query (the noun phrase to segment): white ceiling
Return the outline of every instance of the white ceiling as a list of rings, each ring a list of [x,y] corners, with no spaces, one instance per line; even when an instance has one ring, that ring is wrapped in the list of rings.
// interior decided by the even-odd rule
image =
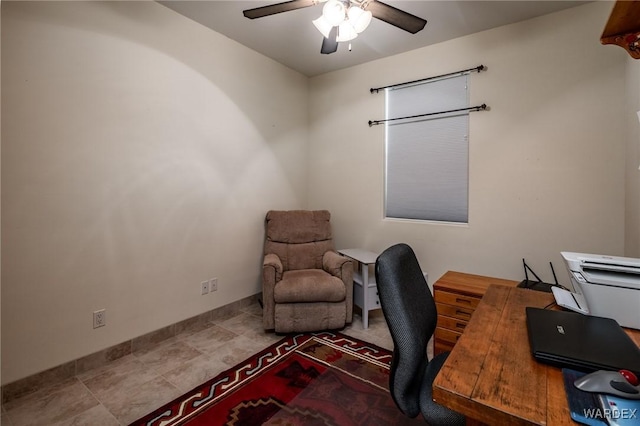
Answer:
[[[314,76],[331,71],[348,67],[492,28],[528,19],[586,3],[585,1],[531,1],[527,0],[505,1],[487,1],[481,0],[461,1],[451,0],[447,1],[415,0],[403,1],[387,0],[383,2],[428,20],[425,29],[415,35],[375,19],[367,29],[351,42],[352,50],[348,50],[348,43],[341,43],[336,53],[325,55],[319,53],[323,37],[310,22],[322,13],[322,4],[252,20],[243,17],[242,10],[281,2],[269,1],[176,0],[158,2],[179,13],[283,64],[308,76]]]

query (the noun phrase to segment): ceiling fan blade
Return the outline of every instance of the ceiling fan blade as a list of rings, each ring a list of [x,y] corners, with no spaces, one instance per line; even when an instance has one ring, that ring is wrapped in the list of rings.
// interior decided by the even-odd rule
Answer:
[[[283,2],[246,10],[243,11],[244,16],[250,19],[254,19],[271,15],[313,6],[319,3],[319,0],[291,0],[289,1]]]
[[[422,30],[425,26],[427,22],[426,20],[411,14],[379,1],[373,0],[367,5],[366,10],[371,11],[373,16],[374,17],[411,33],[414,34]]]
[[[330,31],[328,38],[323,38],[323,41],[321,49],[321,54],[330,54],[336,52],[338,47],[337,36],[338,27],[333,27]]]

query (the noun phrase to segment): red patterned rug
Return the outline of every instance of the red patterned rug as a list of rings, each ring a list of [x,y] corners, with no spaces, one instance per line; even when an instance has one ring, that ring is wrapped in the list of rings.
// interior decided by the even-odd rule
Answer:
[[[345,426],[350,425],[395,425],[424,424],[421,418],[407,419],[396,407],[388,390],[390,351],[337,332],[322,332],[289,336],[229,370],[212,379],[132,424],[136,426],[210,425],[298,425],[302,426],[327,425]]]

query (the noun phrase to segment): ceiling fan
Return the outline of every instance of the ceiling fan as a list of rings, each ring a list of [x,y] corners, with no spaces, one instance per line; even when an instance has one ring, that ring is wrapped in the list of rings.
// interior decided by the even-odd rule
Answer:
[[[401,10],[377,0],[292,0],[251,9],[243,11],[244,16],[250,19],[254,19],[317,5],[321,3],[325,3],[322,16],[312,22],[323,35],[321,53],[328,54],[336,52],[338,47],[338,43],[352,40],[369,25],[370,21],[374,17],[413,34],[422,30],[426,24],[426,20]]]

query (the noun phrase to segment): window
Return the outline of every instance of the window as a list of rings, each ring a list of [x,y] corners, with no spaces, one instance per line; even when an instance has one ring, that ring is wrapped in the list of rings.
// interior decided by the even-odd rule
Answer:
[[[386,99],[386,125],[385,186],[385,216],[391,218],[427,220],[464,223],[468,223],[468,147],[469,111],[447,113],[428,116],[402,119],[397,118],[469,108],[468,83],[468,74],[431,81],[385,89]]]

